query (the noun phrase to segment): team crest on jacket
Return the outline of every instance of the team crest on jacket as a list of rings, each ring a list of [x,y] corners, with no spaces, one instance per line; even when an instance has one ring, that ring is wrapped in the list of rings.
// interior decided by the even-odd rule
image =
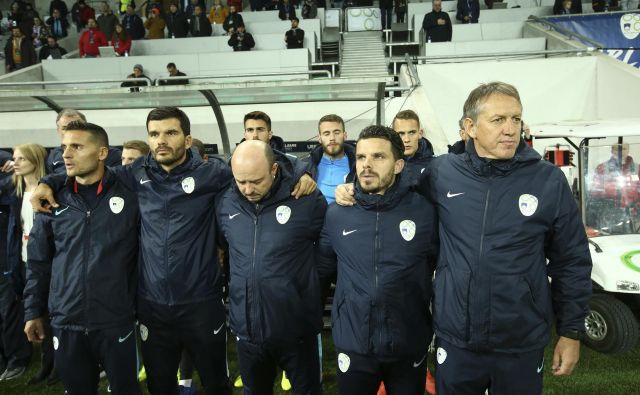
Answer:
[[[278,222],[278,223],[283,224],[287,223],[290,218],[291,214],[291,209],[287,206],[282,205],[282,206],[277,207],[276,212],[276,218]]]
[[[149,335],[148,329],[145,325],[141,324],[140,325],[139,327],[141,339],[142,341],[146,341],[148,339],[148,335]]]
[[[522,194],[519,198],[518,206],[521,212],[524,216],[528,217],[534,214],[538,206],[538,200],[535,196],[528,194]]]
[[[109,202],[109,206],[111,210],[114,214],[118,214],[123,210],[124,206],[124,199],[120,197],[115,196],[110,198]]]
[[[350,366],[350,358],[347,354],[341,353],[339,353],[338,358],[338,366],[340,370],[342,373],[346,373],[348,370]]]
[[[193,177],[188,177],[184,179],[183,179],[181,184],[183,189],[185,193],[190,194],[194,191],[195,187],[195,181]]]
[[[400,223],[399,227],[401,235],[406,241],[410,241],[414,238],[416,229],[416,226],[414,222],[410,220],[404,220]]]

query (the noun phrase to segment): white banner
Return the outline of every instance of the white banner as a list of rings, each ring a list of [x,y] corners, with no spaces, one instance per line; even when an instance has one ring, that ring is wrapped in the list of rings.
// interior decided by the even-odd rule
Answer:
[[[362,8],[349,8],[346,10],[347,14],[347,30],[351,32],[356,31],[382,30],[380,10],[379,8]]]

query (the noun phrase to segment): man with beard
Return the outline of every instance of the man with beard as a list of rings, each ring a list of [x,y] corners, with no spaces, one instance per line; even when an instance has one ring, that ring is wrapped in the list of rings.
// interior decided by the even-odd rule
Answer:
[[[203,161],[191,154],[192,139],[189,119],[183,111],[175,107],[159,107],[149,113],[147,119],[148,140],[151,151],[147,158],[137,160],[129,166],[113,168],[113,172],[137,192],[141,215],[141,257],[139,275],[137,312],[140,325],[142,352],[148,379],[148,390],[154,394],[175,394],[179,390],[176,375],[182,350],[188,349],[207,394],[230,394],[226,353],[225,309],[222,300],[223,275],[218,263],[215,243],[217,231],[214,201],[219,194],[225,190],[232,178],[230,170],[222,161]],[[57,205],[48,187],[42,183],[34,193],[31,201],[36,211],[47,211],[39,201],[44,200],[53,207]],[[299,197],[310,193],[316,188],[314,183],[309,190],[297,184],[292,195]],[[57,176],[42,180],[57,189],[64,180]]]
[[[353,146],[346,142],[347,136],[343,119],[339,116],[334,114],[330,114],[322,117],[318,122],[319,140],[319,144],[310,154],[307,160],[309,161],[309,170],[313,177],[316,181],[320,190],[329,204],[335,202],[335,188],[339,185],[345,182],[348,174],[355,170],[355,150]]]
[[[332,204],[328,209],[319,244],[320,258],[318,270],[321,282],[337,272],[337,281],[332,312],[332,334],[338,358],[338,387],[341,394],[376,394],[381,380],[389,393],[423,395],[425,386],[427,349],[432,337],[430,306],[431,296],[431,282],[437,247],[437,220],[434,206],[424,197],[410,190],[410,186],[401,175],[404,165],[403,154],[404,146],[398,134],[385,126],[369,126],[362,131],[356,145],[356,203],[351,208]]]

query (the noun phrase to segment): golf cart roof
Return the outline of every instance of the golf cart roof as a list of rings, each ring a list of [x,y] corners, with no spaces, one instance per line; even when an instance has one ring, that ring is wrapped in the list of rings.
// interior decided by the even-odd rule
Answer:
[[[627,118],[625,119],[588,120],[572,121],[565,121],[530,125],[531,133],[535,138],[562,138],[593,139],[611,137],[623,137],[640,136],[640,118]]]

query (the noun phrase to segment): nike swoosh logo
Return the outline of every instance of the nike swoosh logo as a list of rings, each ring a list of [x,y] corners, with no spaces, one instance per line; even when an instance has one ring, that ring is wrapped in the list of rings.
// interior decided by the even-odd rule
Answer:
[[[358,229],[349,231],[343,230],[342,235],[345,236],[346,236],[357,231],[357,230]]]
[[[60,163],[62,163],[62,161],[55,161],[51,163],[53,164],[51,165],[55,166]]]
[[[140,179],[140,184],[143,185],[149,182],[151,182],[151,180],[146,180]]]
[[[426,354],[425,354],[420,361],[416,362],[413,363],[413,367],[416,368],[422,364],[426,357]]]
[[[129,337],[133,332],[133,330],[131,331],[124,337],[119,337],[118,342],[121,343],[122,343],[128,339],[126,338],[130,338]]]
[[[223,322],[220,327],[218,329],[214,330],[214,335],[216,335],[221,331],[225,324]]]
[[[459,193],[451,193],[450,190],[447,194],[447,197],[450,198],[455,197],[461,195],[465,194],[463,193],[465,192]]]
[[[232,215],[230,214],[228,215],[229,219],[232,219],[239,215],[241,213],[237,213]]]
[[[69,207],[68,205],[67,207],[61,210],[57,210],[55,211],[55,215],[57,216],[70,208]]]
[[[420,172],[422,174],[424,172],[425,168],[422,168]]]
[[[543,360],[541,366],[537,368],[537,372],[538,374],[542,372],[544,366],[544,362]]]

